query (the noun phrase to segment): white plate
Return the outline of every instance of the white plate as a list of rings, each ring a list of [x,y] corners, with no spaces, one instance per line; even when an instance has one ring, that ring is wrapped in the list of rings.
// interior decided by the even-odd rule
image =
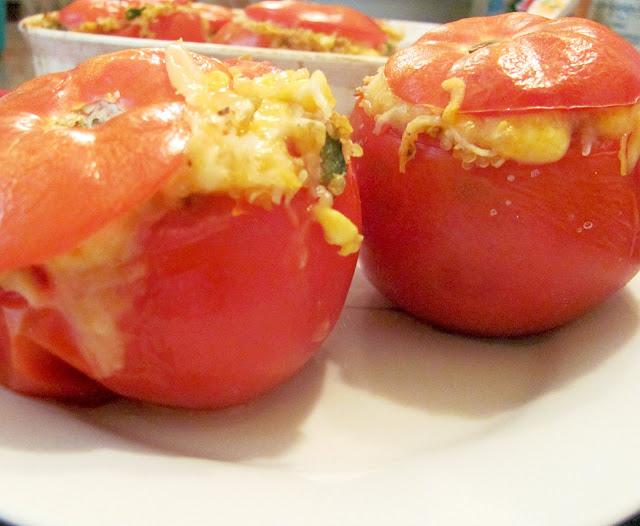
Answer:
[[[338,112],[347,113],[351,111],[354,102],[353,91],[362,84],[362,80],[365,76],[374,74],[386,61],[386,57],[364,56],[249,47],[203,43],[187,43],[183,46],[195,52],[223,59],[249,55],[258,60],[268,60],[282,68],[298,68],[305,67],[312,71],[318,69],[324,71],[331,85],[336,98]],[[166,46],[169,41],[94,34],[28,27],[29,20],[40,16],[36,14],[21,21],[18,26],[31,48],[34,68],[36,75],[66,70],[93,56],[129,48]],[[421,22],[396,20],[386,20],[389,24],[404,31],[405,36],[399,47],[405,47],[411,44],[429,29],[437,26],[437,24]]]
[[[576,323],[548,335],[512,341],[480,340],[443,334],[392,309],[358,276],[342,319],[321,353],[299,376],[269,395],[247,406],[218,412],[168,410],[121,401],[95,409],[79,409],[28,399],[0,389],[0,516],[28,526],[123,525],[361,525],[597,525],[613,524],[640,506],[640,329],[640,279]]]

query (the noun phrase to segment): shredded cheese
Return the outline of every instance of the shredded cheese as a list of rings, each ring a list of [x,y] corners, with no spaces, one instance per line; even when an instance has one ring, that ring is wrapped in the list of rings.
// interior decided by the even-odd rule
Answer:
[[[575,134],[581,142],[583,155],[590,155],[594,141],[599,137],[621,140],[621,173],[629,173],[636,165],[640,156],[640,104],[627,108],[611,108],[599,110],[587,110],[570,113],[550,110],[504,117],[477,117],[460,112],[466,86],[460,78],[451,78],[443,82],[442,88],[450,94],[450,101],[444,109],[426,105],[408,104],[394,94],[387,84],[384,71],[365,80],[365,86],[360,91],[360,105],[367,114],[375,118],[374,133],[381,133],[388,125],[404,131],[399,152],[400,171],[404,171],[415,154],[415,144],[420,134],[427,134],[439,140],[442,148],[450,150],[455,157],[461,160],[463,167],[480,166],[499,166],[508,160],[531,164],[543,164],[555,162],[564,157]]]
[[[253,79],[237,75],[232,79],[220,72],[205,74],[194,64],[189,54],[181,46],[171,45],[166,50],[169,77],[177,92],[185,96],[192,133],[187,149],[191,169],[177,177],[165,191],[180,196],[196,193],[222,193],[254,203],[264,203],[265,199],[276,205],[290,199],[304,186],[313,188],[321,182],[320,153],[329,132],[342,139],[344,153],[347,157],[355,151],[348,138],[352,130],[347,120],[333,112],[335,102],[325,76],[319,70],[311,74],[306,70],[272,72]],[[332,228],[342,228],[342,223],[324,221],[325,239],[344,248],[337,240],[343,237],[326,232]],[[343,181],[337,180],[329,187],[337,193],[343,190]],[[289,150],[289,141],[293,141],[301,156],[292,156]]]

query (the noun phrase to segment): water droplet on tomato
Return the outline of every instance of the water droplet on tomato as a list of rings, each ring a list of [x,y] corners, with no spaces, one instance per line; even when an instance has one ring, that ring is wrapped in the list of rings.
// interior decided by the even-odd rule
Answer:
[[[506,177],[506,178],[508,182],[515,182],[516,178],[516,176],[511,174]]]
[[[492,216],[496,216],[498,213],[498,212],[495,208],[493,209],[491,209],[489,213],[491,217]]]
[[[590,221],[586,221],[583,225],[583,229],[585,230],[589,230],[593,228],[594,224]]]
[[[506,206],[510,206],[512,205],[512,201],[510,200],[506,200],[505,203]]]
[[[531,175],[532,178],[538,177],[540,175],[540,171],[539,169],[535,169],[533,170],[532,170],[530,175]]]

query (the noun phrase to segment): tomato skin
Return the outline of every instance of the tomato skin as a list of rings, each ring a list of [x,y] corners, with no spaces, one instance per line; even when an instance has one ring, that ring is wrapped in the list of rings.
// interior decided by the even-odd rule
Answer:
[[[343,306],[355,266],[356,256],[340,257],[336,248],[327,244],[318,225],[309,221],[307,208],[311,200],[301,194],[294,199],[291,209],[300,227],[292,223],[290,214],[283,206],[267,210],[251,208],[238,217],[230,216],[234,203],[227,198],[207,197],[192,207],[170,215],[152,229],[143,241],[145,263],[149,270],[148,276],[134,287],[132,308],[122,319],[121,326],[130,342],[127,348],[126,369],[102,381],[106,386],[123,395],[163,404],[192,407],[220,407],[244,402],[282,382],[305,364],[333,328]],[[341,199],[344,211],[359,223],[356,187],[353,181],[348,191]],[[171,368],[159,367],[157,363],[172,364]]]
[[[373,120],[359,107],[353,112],[354,140],[364,148],[365,156],[353,161],[362,199],[365,244],[362,250],[363,267],[373,284],[394,302],[422,319],[449,330],[486,336],[518,335],[541,332],[572,320],[626,284],[640,268],[640,248],[637,241],[640,233],[640,172],[637,167],[630,176],[620,176],[617,141],[602,143],[586,158],[574,144],[564,158],[555,163],[535,166],[508,162],[499,168],[474,168],[467,170],[434,140],[420,136],[416,156],[401,175],[397,167],[401,133],[391,127],[379,135],[373,134]]]
[[[163,405],[199,408],[215,408],[241,403],[271,388],[292,375],[307,362],[331,331],[342,309],[355,267],[357,255],[343,257],[323,239],[321,228],[311,220],[307,209],[315,200],[302,190],[293,200],[290,207],[276,206],[269,210],[247,205],[238,216],[232,212],[238,205],[226,196],[197,197],[185,207],[170,211],[158,221],[138,233],[140,255],[122,268],[123,280],[116,285],[118,294],[130,307],[118,317],[118,327],[126,344],[124,367],[105,377],[96,365],[91,349],[82,349],[74,338],[74,330],[60,314],[27,308],[28,321],[13,338],[25,338],[62,363],[69,364],[106,388],[121,395]],[[360,225],[359,197],[354,179],[351,175],[346,191],[336,199],[335,207]],[[31,394],[55,396],[46,382],[39,392],[36,385],[24,390]],[[126,278],[134,267],[147,269],[144,275],[134,282]],[[81,290],[92,285],[76,277],[72,286]],[[84,392],[77,390],[77,397],[83,398]]]
[[[276,1],[269,0],[249,5],[245,9],[246,15],[253,20],[270,22],[288,28],[300,28],[327,34],[335,34],[372,47],[377,48],[386,42],[387,36],[375,21],[357,10],[343,6],[317,4],[309,2],[300,2],[292,0],[286,0]]]
[[[640,100],[640,65],[635,48],[627,41],[602,25],[585,19],[567,18],[553,21],[525,13],[512,13],[493,17],[466,19],[447,24],[428,32],[412,46],[396,53],[385,65],[385,75],[393,92],[405,101],[416,104],[428,104],[444,108],[451,97],[441,86],[446,79],[456,77],[464,81],[467,90],[460,111],[467,113],[503,113],[509,111],[530,111],[544,109],[574,109],[632,105]]]

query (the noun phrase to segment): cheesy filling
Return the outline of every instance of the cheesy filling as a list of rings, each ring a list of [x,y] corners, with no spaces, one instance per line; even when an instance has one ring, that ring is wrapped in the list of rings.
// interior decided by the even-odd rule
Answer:
[[[440,141],[441,148],[452,152],[453,156],[459,158],[464,168],[493,166],[498,167],[508,160],[529,164],[544,164],[556,162],[564,157],[572,142],[577,138],[581,143],[583,155],[589,156],[593,144],[598,138],[620,140],[620,170],[623,175],[630,174],[640,157],[640,105],[623,108],[612,108],[566,112],[551,110],[505,117],[473,116],[459,112],[467,90],[464,82],[458,78],[447,79],[441,87],[449,93],[450,101],[445,108],[407,103],[395,95],[388,85],[384,73],[380,72],[365,80],[365,85],[360,91],[360,105],[368,115],[375,119],[374,133],[380,133],[387,125],[404,131],[400,148],[400,171],[404,173],[407,165],[415,155],[417,138],[423,133]]]
[[[351,220],[333,208],[333,199],[345,189],[346,162],[360,151],[350,142],[351,127],[348,120],[333,111],[335,102],[323,73],[303,71],[276,71],[251,79],[234,66],[230,68],[231,75],[221,71],[203,72],[193,61],[190,54],[178,46],[170,46],[166,52],[167,71],[172,85],[186,100],[186,115],[192,132],[185,151],[186,165],[151,200],[112,222],[70,251],[50,259],[41,266],[55,287],[55,295],[40,286],[31,269],[18,269],[0,275],[0,289],[18,292],[35,308],[54,307],[69,321],[83,356],[102,377],[108,377],[124,365],[126,343],[117,326],[120,316],[132,307],[122,299],[119,291],[142,278],[147,271],[136,259],[138,247],[136,233],[157,221],[172,207],[179,207],[190,195],[224,195],[262,207],[285,206],[303,188],[315,199],[308,211],[310,221],[316,221],[322,229],[327,243],[336,246],[340,255],[347,256],[359,250],[363,237]],[[53,126],[96,126],[120,112],[117,93],[107,96],[107,100],[75,109],[69,115],[53,118]]]

